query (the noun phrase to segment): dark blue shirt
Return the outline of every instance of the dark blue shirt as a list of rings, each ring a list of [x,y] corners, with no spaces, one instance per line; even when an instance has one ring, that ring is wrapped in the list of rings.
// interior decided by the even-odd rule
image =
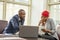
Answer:
[[[24,24],[24,20],[20,19],[19,21],[19,17],[20,16],[16,15],[14,16],[13,16],[11,20],[10,20],[8,25],[7,26],[4,30],[3,33],[9,33],[14,34],[19,31],[19,22],[20,22],[22,26]]]

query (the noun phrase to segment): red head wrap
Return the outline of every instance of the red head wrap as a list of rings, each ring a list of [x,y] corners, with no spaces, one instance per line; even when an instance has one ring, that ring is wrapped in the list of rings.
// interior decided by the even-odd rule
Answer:
[[[42,16],[49,17],[49,12],[47,11],[43,11],[42,14]]]

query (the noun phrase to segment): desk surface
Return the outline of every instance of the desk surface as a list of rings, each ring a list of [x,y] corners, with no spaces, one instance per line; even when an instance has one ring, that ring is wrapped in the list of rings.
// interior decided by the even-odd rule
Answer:
[[[1,34],[0,35],[0,40],[44,40],[46,39],[38,38],[23,38],[16,36],[18,35],[14,35],[10,36],[12,35],[9,36]]]
[[[25,38],[13,37],[7,37],[3,38],[0,38],[0,40],[45,40],[47,39],[37,38]]]

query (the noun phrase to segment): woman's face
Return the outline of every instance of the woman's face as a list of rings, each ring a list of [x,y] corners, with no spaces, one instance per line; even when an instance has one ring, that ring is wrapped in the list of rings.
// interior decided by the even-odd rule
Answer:
[[[41,20],[45,21],[49,18],[44,16],[43,16],[42,15]]]

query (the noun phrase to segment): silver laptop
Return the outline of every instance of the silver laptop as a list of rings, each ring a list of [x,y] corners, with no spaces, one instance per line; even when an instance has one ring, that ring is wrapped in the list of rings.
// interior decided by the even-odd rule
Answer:
[[[19,37],[38,37],[38,28],[40,27],[36,26],[20,26]]]

